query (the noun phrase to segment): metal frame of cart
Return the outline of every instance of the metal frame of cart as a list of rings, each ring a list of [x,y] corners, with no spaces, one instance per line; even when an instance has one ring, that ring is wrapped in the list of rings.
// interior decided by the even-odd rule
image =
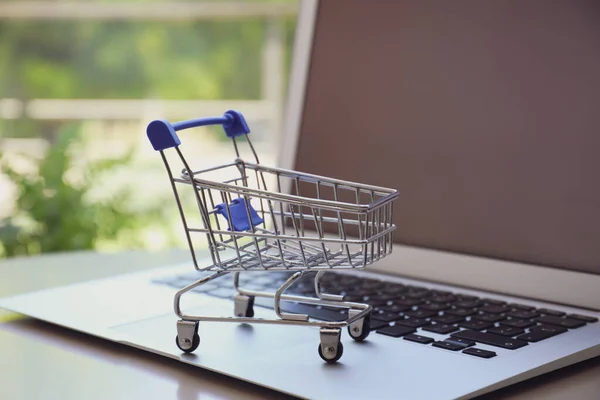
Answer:
[[[369,335],[371,305],[345,301],[343,296],[323,293],[320,280],[325,272],[340,269],[362,269],[390,254],[392,250],[392,234],[396,227],[392,222],[393,202],[399,195],[395,190],[262,165],[248,135],[250,131],[242,114],[229,109],[222,117],[201,118],[172,124],[165,120],[155,120],[148,125],[147,134],[154,149],[159,152],[166,168],[185,232],[195,269],[212,273],[182,288],[175,294],[174,309],[178,318],[176,344],[183,352],[193,352],[199,346],[198,321],[223,321],[314,326],[320,327],[319,355],[327,362],[335,362],[342,356],[341,329],[347,327],[351,337],[359,342]],[[232,142],[236,156],[233,162],[201,170],[193,170],[180,149],[181,142],[176,131],[207,125],[221,125]],[[187,315],[181,311],[180,300],[182,295],[198,286],[229,273],[234,273],[234,317],[214,317]],[[295,272],[273,293],[245,289],[239,285],[240,272],[282,270]],[[303,314],[286,313],[281,310],[281,300],[348,309],[348,318],[343,321],[320,321]],[[316,271],[314,282],[316,297],[288,295],[284,292],[306,273]],[[254,297],[273,298],[276,319],[254,318]],[[193,227],[186,215],[181,194],[181,190],[191,190],[202,224]],[[198,267],[194,242],[196,235],[204,236],[208,244],[213,264],[206,267]],[[255,162],[248,162],[240,158],[238,143],[240,137],[245,138]],[[180,175],[175,176],[165,151],[174,151],[182,167]],[[223,180],[209,179],[209,175],[227,171],[234,177]],[[291,193],[284,192],[285,188],[291,188]]]

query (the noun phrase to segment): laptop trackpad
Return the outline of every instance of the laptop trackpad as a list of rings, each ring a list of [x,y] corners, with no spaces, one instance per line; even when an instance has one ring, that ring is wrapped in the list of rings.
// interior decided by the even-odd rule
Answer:
[[[283,349],[289,350],[298,345],[309,343],[313,345],[319,341],[319,328],[305,327],[300,328],[284,325],[258,324],[243,324],[236,322],[199,322],[200,345],[194,353],[190,354],[182,353],[176,346],[175,342],[177,318],[172,312],[164,315],[122,324],[109,328],[121,342],[144,348],[149,351],[156,352],[194,364],[216,369],[225,368],[231,370],[232,363],[245,364],[253,359],[265,357],[269,352],[277,352]],[[209,315],[231,316],[233,312],[233,303],[225,305],[215,304],[210,310]],[[276,318],[272,310],[255,307],[256,316],[264,318]],[[190,309],[185,311],[192,315],[206,315],[207,311],[205,307],[201,309]]]

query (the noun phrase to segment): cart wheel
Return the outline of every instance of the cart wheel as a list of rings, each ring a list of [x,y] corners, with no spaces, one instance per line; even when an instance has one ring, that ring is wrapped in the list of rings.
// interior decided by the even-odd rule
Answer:
[[[253,310],[254,302],[254,296],[236,295],[234,297],[234,313],[236,317],[246,317],[250,318],[254,317],[254,308]]]
[[[337,352],[334,354],[324,354],[322,348],[321,344],[319,344],[318,349],[319,356],[326,362],[331,364],[335,363],[342,357],[343,353],[343,344],[339,341],[337,348]]]
[[[369,336],[371,328],[371,313],[369,313],[362,319],[362,328],[361,330],[359,326],[352,324],[348,326],[348,333],[354,340],[359,342],[364,340]],[[359,320],[357,323],[360,323],[361,321]]]
[[[199,346],[200,342],[200,338],[198,334],[195,334],[193,337],[191,348],[185,349],[180,346],[179,340],[179,336],[176,336],[176,344],[178,348],[182,351],[187,353],[191,353],[195,351]]]

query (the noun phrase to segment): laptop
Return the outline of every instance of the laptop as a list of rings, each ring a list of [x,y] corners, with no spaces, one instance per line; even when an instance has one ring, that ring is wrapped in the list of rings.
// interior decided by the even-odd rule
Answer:
[[[200,322],[200,345],[193,354],[182,352],[175,343],[177,319],[172,310],[174,293],[199,276],[189,263],[0,299],[0,307],[295,396],[314,399],[385,398],[438,399],[471,398],[600,355],[600,187],[597,183],[600,116],[593,106],[600,103],[600,55],[596,50],[600,42],[589,2],[493,2],[457,1],[447,4],[419,1],[374,2],[330,0],[301,3],[280,167],[399,189],[400,196],[394,208],[395,242],[392,254],[362,271],[331,272],[323,282],[328,291],[372,304],[371,332],[363,342],[356,342],[343,332],[344,355],[336,364],[325,363],[318,355],[318,329],[313,327],[213,322]],[[231,280],[224,276],[198,288],[182,300],[182,309],[231,317],[233,313]],[[269,291],[290,277],[288,271],[242,275],[242,283]],[[286,302],[285,310],[332,322],[341,316],[335,309]],[[257,300],[253,316],[268,318],[274,315],[270,305]],[[289,289],[291,293],[310,294],[310,282],[301,282]],[[211,265],[209,255],[197,254],[199,265]]]

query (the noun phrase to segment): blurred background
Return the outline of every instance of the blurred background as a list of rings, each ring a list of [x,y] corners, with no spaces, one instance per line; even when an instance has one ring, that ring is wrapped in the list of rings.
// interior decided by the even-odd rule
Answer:
[[[145,126],[153,119],[165,118],[173,121],[221,114],[232,107],[243,112],[251,128],[253,141],[263,163],[273,164],[278,149],[298,5],[298,0],[237,0],[233,1],[157,0],[0,1],[0,258],[63,251],[90,249],[105,251],[139,248],[155,250],[186,246],[183,231],[163,164],[146,139]],[[222,129],[191,130],[182,137],[187,157],[200,159],[203,166],[233,161],[235,154]]]

